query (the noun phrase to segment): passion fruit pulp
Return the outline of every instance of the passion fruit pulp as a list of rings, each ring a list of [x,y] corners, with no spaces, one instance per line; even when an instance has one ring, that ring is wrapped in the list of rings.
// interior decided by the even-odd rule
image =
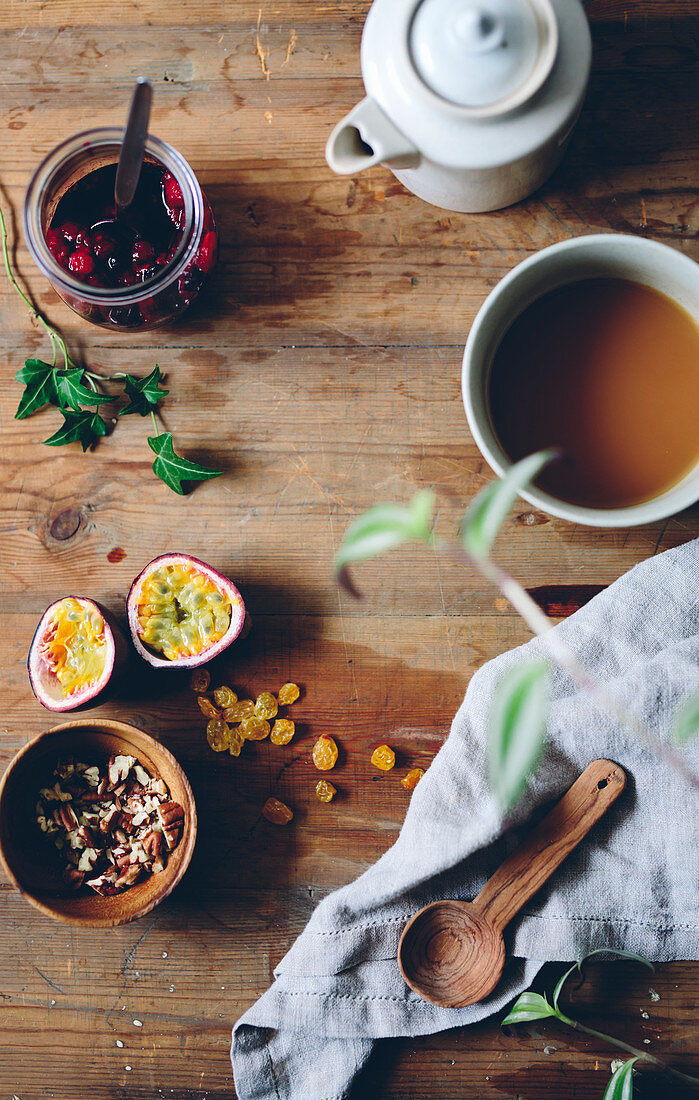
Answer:
[[[165,554],[151,561],[134,581],[127,599],[127,615],[133,643],[139,655],[154,667],[191,668],[206,663],[225,649],[241,632],[245,619],[245,606],[239,591],[230,580],[205,563],[186,554]]]
[[[126,654],[126,642],[118,627],[95,601],[84,597],[66,596],[51,604],[40,620],[31,643],[28,658],[28,670],[31,687],[36,697],[47,709],[57,712],[69,711],[95,701],[104,690]]]

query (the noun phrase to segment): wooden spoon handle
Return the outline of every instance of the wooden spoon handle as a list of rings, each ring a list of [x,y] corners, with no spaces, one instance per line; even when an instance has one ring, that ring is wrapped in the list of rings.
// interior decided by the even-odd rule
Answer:
[[[626,776],[621,767],[608,759],[593,760],[559,802],[489,879],[472,904],[500,932],[551,875],[621,793],[626,783]]]

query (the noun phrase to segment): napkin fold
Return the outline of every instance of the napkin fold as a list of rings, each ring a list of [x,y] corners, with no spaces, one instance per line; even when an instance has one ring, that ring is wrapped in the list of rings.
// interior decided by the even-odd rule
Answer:
[[[305,929],[276,970],[274,984],[234,1027],[231,1055],[239,1100],[343,1100],[378,1038],[429,1033],[477,1021],[497,1011],[528,986],[545,960],[571,961],[596,948],[628,949],[655,961],[698,958],[699,828],[696,793],[679,773],[661,763],[640,739],[598,708],[567,675],[552,666],[548,747],[521,800],[505,821],[488,787],[486,767],[487,718],[496,681],[505,670],[520,661],[547,656],[543,640],[536,639],[487,663],[473,676],[448,738],[414,792],[399,838],[378,862],[355,881],[323,899]],[[395,958],[403,925],[417,909],[439,898],[472,899],[530,826],[595,757],[611,757],[627,771],[627,789],[506,930],[507,962],[501,983],[487,1000],[465,1009],[442,1009],[424,1002],[403,983]],[[580,658],[590,673],[662,738],[669,738],[672,713],[686,696],[699,691],[699,539],[642,562],[555,629]],[[683,749],[687,762],[699,767],[698,738]]]

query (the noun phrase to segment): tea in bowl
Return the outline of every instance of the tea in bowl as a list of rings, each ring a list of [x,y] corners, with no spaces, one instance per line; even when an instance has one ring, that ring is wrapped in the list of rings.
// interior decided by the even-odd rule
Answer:
[[[696,502],[699,493],[699,265],[667,246],[638,237],[611,234],[576,238],[548,247],[514,268],[487,297],[471,328],[463,357],[462,392],[470,428],[482,454],[500,476],[514,462],[535,451],[555,446],[561,453],[521,495],[541,510],[579,524],[621,528],[664,518]]]

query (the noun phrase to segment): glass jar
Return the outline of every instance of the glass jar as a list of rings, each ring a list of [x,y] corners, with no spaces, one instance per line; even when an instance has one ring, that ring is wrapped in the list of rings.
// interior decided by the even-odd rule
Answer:
[[[131,285],[117,286],[89,285],[59,263],[49,247],[47,235],[59,203],[69,190],[97,169],[117,164],[123,133],[120,128],[101,128],[78,134],[59,145],[46,157],[34,174],[26,194],[23,217],[25,237],[32,257],[63,300],[84,319],[108,329],[137,331],[153,328],[168,322],[184,310],[198,295],[217,258],[218,240],[212,209],[192,169],[183,156],[168,144],[149,135],[146,144],[145,162],[163,168],[173,176],[182,195],[178,243],[151,275]]]

